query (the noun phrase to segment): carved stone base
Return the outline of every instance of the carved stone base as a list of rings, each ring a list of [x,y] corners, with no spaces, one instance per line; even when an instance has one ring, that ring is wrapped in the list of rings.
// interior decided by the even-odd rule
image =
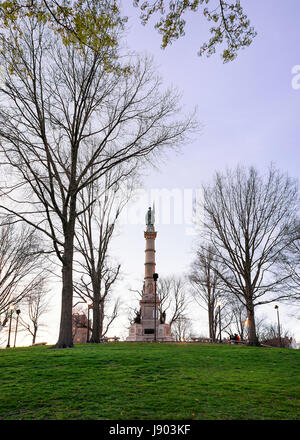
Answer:
[[[143,324],[139,324],[133,323],[129,330],[129,335],[126,339],[126,341],[145,342],[150,341],[154,341],[154,328],[145,328]],[[157,342],[173,342],[174,340],[171,334],[171,327],[167,324],[158,324],[156,338]]]

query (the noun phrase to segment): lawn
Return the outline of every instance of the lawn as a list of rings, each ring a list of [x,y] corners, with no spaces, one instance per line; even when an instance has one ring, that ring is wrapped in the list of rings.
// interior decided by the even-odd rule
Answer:
[[[179,344],[111,343],[76,345],[74,349],[57,350],[40,347],[0,349],[0,420],[56,419],[139,420],[193,419],[200,420],[211,419],[300,419],[300,350],[278,349],[212,344]]]

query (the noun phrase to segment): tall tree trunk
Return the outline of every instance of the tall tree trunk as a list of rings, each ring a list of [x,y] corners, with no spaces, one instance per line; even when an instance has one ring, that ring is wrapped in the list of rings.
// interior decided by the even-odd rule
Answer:
[[[242,320],[241,322],[240,329],[239,333],[240,331],[240,337],[243,342],[244,338],[244,328]]]
[[[208,310],[209,328],[209,338],[212,339],[212,342],[215,342],[215,337],[214,320],[214,310],[212,306],[212,305],[209,304],[208,306]]]
[[[255,320],[253,300],[253,295],[251,283],[251,267],[250,260],[248,256],[249,251],[248,250],[249,246],[248,245],[248,237],[246,237],[246,241],[245,245],[246,251],[246,260],[248,260],[246,275],[246,280],[245,293],[247,310],[248,326],[248,345],[255,346],[259,345],[258,339],[256,335],[256,331]]]
[[[32,342],[32,345],[34,345],[36,341],[37,332],[37,328],[35,326],[34,329]]]
[[[74,247],[73,249],[74,241],[74,221],[66,227],[65,236],[65,240],[62,273],[62,291],[61,312],[60,329],[58,341],[52,348],[69,348],[73,347],[72,322],[73,289],[73,257]]]
[[[248,341],[249,345],[254,346],[259,346],[259,342],[257,337],[256,334],[255,317],[254,312],[254,307],[252,303],[253,302],[248,301],[247,306],[248,327]]]
[[[94,267],[91,275],[93,290],[93,319],[92,334],[90,340],[90,342],[95,343],[100,343],[100,309],[101,287],[101,283],[99,280],[98,272]]]
[[[100,303],[99,299],[94,296],[93,303],[93,321],[92,334],[90,340],[90,342],[95,343],[100,343]]]
[[[103,330],[104,316],[104,300],[103,298],[100,304],[100,312],[99,310],[100,314],[100,337],[103,337],[103,333],[104,329]]]

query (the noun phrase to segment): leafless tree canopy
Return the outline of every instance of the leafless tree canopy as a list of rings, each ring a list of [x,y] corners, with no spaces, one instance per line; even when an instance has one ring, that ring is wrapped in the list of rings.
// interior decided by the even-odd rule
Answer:
[[[221,264],[214,259],[214,252],[212,247],[206,248],[205,244],[200,244],[197,248],[196,253],[196,257],[192,264],[189,279],[192,289],[192,293],[193,297],[200,307],[204,308],[208,312],[209,334],[209,338],[215,341],[217,336],[218,328],[218,304],[222,299],[224,291],[224,284],[219,274],[222,270]]]
[[[79,51],[72,44],[65,46],[52,30],[33,18],[24,19],[20,25],[23,32],[16,42],[13,28],[8,29],[4,40],[5,50],[1,51],[0,62],[4,70],[5,84],[0,86],[0,133],[2,160],[11,169],[13,186],[7,181],[5,202],[1,200],[1,206],[44,233],[51,239],[58,258],[62,265],[62,307],[59,339],[56,347],[72,347],[72,307],[73,287],[72,270],[76,219],[83,213],[78,206],[78,196],[86,187],[120,164],[131,167],[158,153],[164,147],[173,147],[183,143],[187,134],[195,125],[191,116],[183,120],[174,120],[178,112],[179,94],[173,90],[161,91],[161,83],[149,59],[124,58],[124,63],[129,69],[108,69],[102,52],[86,47]]]
[[[190,300],[188,293],[188,284],[186,278],[172,275],[167,277],[161,278],[158,280],[157,291],[157,295],[160,302],[160,313],[166,312],[167,320],[168,323],[171,327],[180,318],[186,317],[187,310]]]
[[[279,335],[279,330],[277,324],[269,324],[264,321],[260,327],[258,337],[262,344],[270,346],[290,348],[291,343],[293,339],[293,336],[289,330],[285,329],[280,326],[280,338]]]
[[[297,218],[295,225],[292,229],[291,234],[292,238],[291,242],[285,251],[282,257],[282,270],[290,276],[287,281],[290,290],[293,294],[291,299],[292,303],[298,303],[300,299],[300,222]]]
[[[32,337],[32,345],[35,344],[38,331],[41,327],[45,327],[45,325],[42,321],[42,317],[50,310],[50,301],[48,295],[47,297],[48,291],[46,286],[47,278],[45,277],[39,277],[36,284],[35,288],[31,290],[30,294],[26,296],[22,303],[23,307],[19,319],[19,323],[23,329],[25,329]]]
[[[119,307],[119,299],[113,306],[112,315],[107,315],[107,307],[111,300],[110,296],[113,287],[120,274],[120,265],[111,258],[110,248],[120,214],[130,197],[132,186],[132,172],[129,172],[129,176],[125,176],[120,166],[109,172],[103,178],[87,186],[80,195],[79,202],[83,213],[79,216],[76,231],[76,242],[75,247],[78,255],[75,266],[78,276],[74,284],[76,296],[83,301],[87,301],[92,304],[93,314],[93,330],[90,342],[99,342],[108,329],[107,322],[111,323],[116,319]],[[125,190],[121,189],[123,183]],[[92,203],[93,199],[97,201]]]
[[[226,273],[218,272],[228,291],[234,294],[247,309],[249,325],[249,343],[256,344],[257,340],[255,332],[254,307],[289,296],[290,292],[285,289],[287,274],[278,271],[279,263],[283,252],[291,241],[290,233],[298,207],[298,196],[296,183],[287,176],[281,173],[272,166],[266,175],[262,176],[252,167],[247,170],[239,167],[233,171],[229,171],[225,174],[217,173],[212,184],[204,187],[204,227],[208,244],[212,247],[216,260],[226,266]]]
[[[120,309],[120,299],[118,298],[112,302],[111,299],[106,297],[103,300],[104,305],[103,310],[103,317],[101,313],[101,333],[98,341],[95,341],[89,338],[89,342],[101,342],[101,339],[106,336],[112,324],[119,315]],[[87,306],[78,305],[75,310],[72,316],[73,336],[77,328],[88,328],[88,317]],[[89,325],[89,329],[92,333],[94,329],[93,320],[90,316]],[[101,307],[100,314],[102,311]],[[102,307],[102,302],[100,306]]]
[[[192,331],[192,325],[191,320],[187,317],[183,316],[179,316],[175,322],[173,322],[172,330],[172,334],[175,340],[175,341],[182,342],[190,340],[191,335]]]
[[[242,341],[247,340],[248,338],[248,325],[247,310],[243,303],[239,301],[237,297],[233,295],[231,296],[227,294],[227,300],[225,310],[226,315],[227,313],[227,320],[228,324],[226,328],[224,329],[226,334],[230,336],[235,334],[239,335]],[[255,323],[256,327],[256,333],[258,330],[258,322],[256,317]]]
[[[21,302],[26,296],[30,296],[38,287],[40,282],[40,278],[45,270],[41,256],[41,251],[37,235],[33,229],[26,226],[19,227],[14,224],[3,224],[0,229],[0,316],[3,315],[2,326],[6,323],[9,306],[15,306]]]

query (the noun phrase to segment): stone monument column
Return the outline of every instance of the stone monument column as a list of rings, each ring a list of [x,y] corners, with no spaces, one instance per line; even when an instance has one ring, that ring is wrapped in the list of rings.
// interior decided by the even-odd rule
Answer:
[[[152,275],[155,273],[155,265],[156,267],[155,258],[155,241],[157,234],[154,228],[154,212],[149,207],[146,217],[146,231],[144,232],[145,244],[145,271],[143,293],[142,300],[140,301],[143,330],[144,337],[153,340],[155,331],[154,328],[154,320],[156,323],[156,334],[159,322],[159,314],[158,312],[160,303],[157,297],[156,300],[156,320],[155,317],[155,282]]]
[[[154,215],[154,209],[149,208],[146,217],[146,231],[144,232],[145,244],[145,263],[144,282],[142,294],[142,298],[140,302],[140,310],[129,330],[129,336],[126,341],[154,341],[154,336],[156,332],[156,340],[161,342],[164,341],[173,341],[171,334],[171,330],[169,325],[162,321],[159,311],[160,302],[157,296],[155,301],[155,282],[152,275],[156,272],[155,252],[155,241],[157,234],[154,227],[155,218]]]

